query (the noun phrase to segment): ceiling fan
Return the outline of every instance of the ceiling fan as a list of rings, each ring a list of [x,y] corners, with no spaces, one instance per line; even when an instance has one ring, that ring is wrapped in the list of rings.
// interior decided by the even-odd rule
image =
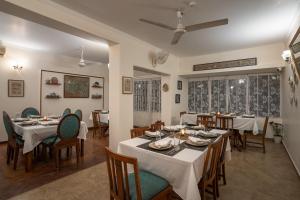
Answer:
[[[94,64],[95,63],[89,62],[87,62],[84,58],[84,50],[82,46],[81,48],[81,55],[80,60],[78,64],[80,67],[85,67],[85,66]]]
[[[163,28],[174,31],[174,35],[172,40],[171,43],[173,45],[177,44],[184,33],[189,32],[195,31],[208,28],[224,25],[226,25],[228,24],[228,20],[227,18],[218,20],[201,23],[192,25],[186,26],[183,25],[183,18],[184,12],[181,10],[177,10],[177,18],[178,20],[177,27],[175,28],[168,25],[163,24],[159,22],[155,22],[150,20],[144,19],[143,18],[139,19],[142,22],[154,25]]]

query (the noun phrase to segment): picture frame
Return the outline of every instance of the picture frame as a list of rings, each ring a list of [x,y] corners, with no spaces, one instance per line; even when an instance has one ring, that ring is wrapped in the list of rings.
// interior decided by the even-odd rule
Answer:
[[[122,76],[122,94],[133,94],[133,78],[131,77]]]
[[[180,103],[180,94],[175,94],[175,102],[176,104]]]
[[[23,97],[25,96],[24,91],[24,80],[13,80],[9,79],[8,82],[8,97]]]
[[[298,29],[292,39],[289,45],[289,50],[290,48],[292,58],[292,62],[294,62],[294,67],[295,67],[299,77],[300,75],[300,27],[298,27]]]
[[[64,75],[64,98],[89,98],[90,79],[89,77],[82,76],[68,75]]]
[[[182,82],[183,81],[179,80],[177,82],[177,90],[182,90]]]

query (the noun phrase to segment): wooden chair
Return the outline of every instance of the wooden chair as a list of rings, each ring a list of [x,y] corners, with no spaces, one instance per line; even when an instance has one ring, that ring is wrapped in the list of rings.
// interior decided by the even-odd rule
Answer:
[[[226,181],[225,164],[225,157],[226,149],[229,137],[231,133],[230,132],[226,132],[228,133],[222,135],[222,145],[220,158],[218,164],[218,169],[217,174],[218,172],[218,179],[219,177],[223,179],[223,184],[226,185]],[[219,193],[218,189],[217,192]]]
[[[141,136],[145,134],[145,130],[146,131],[151,129],[148,127],[138,127],[140,128],[135,128],[131,129],[131,138],[133,138]]]
[[[4,110],[3,113],[3,120],[6,131],[8,137],[7,152],[7,164],[10,164],[10,160],[13,159],[14,161],[14,165],[13,167],[15,171],[17,166],[18,160],[19,150],[23,148],[24,144],[24,142],[21,137],[22,136],[17,135],[15,131],[14,132],[13,124],[10,117],[9,116]],[[25,166],[26,166],[27,169],[27,163]]]
[[[200,191],[201,199],[205,200],[205,193],[209,186],[211,186],[213,191],[212,192],[214,200],[216,200],[218,195],[217,193],[218,187],[218,178],[217,176],[218,164],[220,157],[221,148],[222,144],[222,140],[220,136],[216,141],[208,146],[208,148],[205,159],[204,165],[202,178],[198,184],[198,187]]]
[[[92,112],[93,122],[93,137],[95,137],[97,133],[98,130],[100,132],[100,136],[105,136],[105,132],[109,129],[109,124],[100,122],[100,112],[98,111],[94,111]]]
[[[79,118],[81,122],[82,120],[82,115],[83,115],[81,110],[79,109],[78,109],[73,113],[76,114]]]
[[[265,147],[265,137],[267,130],[268,123],[269,119],[268,115],[265,119],[264,124],[263,130],[258,132],[260,133],[256,135],[253,134],[253,132],[245,132],[244,135],[244,147],[246,150],[247,144],[254,144],[253,147],[256,147],[263,148],[263,153],[265,153],[266,152]],[[251,140],[248,140],[249,139]]]
[[[233,118],[235,117],[225,116],[216,115],[216,119],[215,124],[216,128],[224,130],[233,130]]]
[[[74,146],[76,147],[77,168],[79,163],[80,149],[79,139],[77,137],[79,133],[80,129],[80,121],[77,115],[73,114],[69,114],[65,116],[64,116],[62,120],[60,122],[57,129],[57,135],[53,136],[47,138],[42,141],[43,147],[43,153],[47,152],[46,151],[47,146],[48,147],[54,150],[56,161],[56,167],[58,171],[60,167],[60,153],[62,149],[71,148]]]
[[[197,115],[197,124],[201,124],[205,126],[207,128],[215,128],[215,121],[213,120],[213,116],[207,115]]]
[[[25,108],[22,112],[21,116],[22,118],[26,118],[30,116],[31,115],[40,115],[39,111],[35,108],[31,107],[27,107],[29,108]]]
[[[161,121],[157,121],[153,124],[151,124],[151,130],[154,131],[158,131],[162,130],[165,125],[165,123]]]
[[[139,170],[138,163],[137,159],[114,153],[106,147],[107,165],[110,187],[110,199],[121,200],[128,200],[132,199],[141,200],[148,200],[152,199],[155,200],[164,199],[168,199],[172,192],[172,186],[169,185],[168,181],[159,176],[147,171]],[[133,170],[133,173],[128,173],[128,166],[132,166]]]

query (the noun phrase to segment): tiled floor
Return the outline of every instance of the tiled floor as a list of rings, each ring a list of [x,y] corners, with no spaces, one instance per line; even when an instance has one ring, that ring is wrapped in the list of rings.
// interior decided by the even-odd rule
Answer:
[[[300,199],[300,179],[292,165],[284,148],[281,144],[275,144],[272,142],[267,142],[267,153],[263,154],[260,150],[249,148],[243,152],[239,152],[235,150],[232,153],[232,159],[227,165],[227,186],[220,185],[221,200],[281,200],[296,200]],[[89,200],[98,199],[109,199],[108,186],[108,179],[106,173],[106,164],[102,163],[79,172],[52,182],[15,197],[14,199],[30,200],[35,199],[53,199],[57,200],[74,199],[85,199]],[[208,194],[206,199],[212,199]]]

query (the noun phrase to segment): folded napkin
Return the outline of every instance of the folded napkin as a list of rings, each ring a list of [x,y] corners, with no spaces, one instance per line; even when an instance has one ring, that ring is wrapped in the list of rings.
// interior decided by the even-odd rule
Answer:
[[[201,130],[196,132],[198,133],[196,134],[199,134],[203,136],[216,136],[219,134],[212,132],[206,132]]]
[[[191,142],[196,143],[208,143],[212,140],[208,139],[205,139],[193,137],[189,136],[188,138]]]
[[[198,133],[194,130],[185,130],[185,133],[188,134],[193,134]]]
[[[154,136],[152,137],[156,136],[160,136],[158,135],[162,136],[164,134],[159,132],[160,131],[151,132],[153,131],[145,131],[145,134],[149,136]]]
[[[158,148],[163,148],[169,146],[171,144],[172,140],[161,140],[154,142],[154,145]]]
[[[255,118],[255,115],[249,115],[245,114],[243,115],[242,116],[242,117],[247,118]]]

